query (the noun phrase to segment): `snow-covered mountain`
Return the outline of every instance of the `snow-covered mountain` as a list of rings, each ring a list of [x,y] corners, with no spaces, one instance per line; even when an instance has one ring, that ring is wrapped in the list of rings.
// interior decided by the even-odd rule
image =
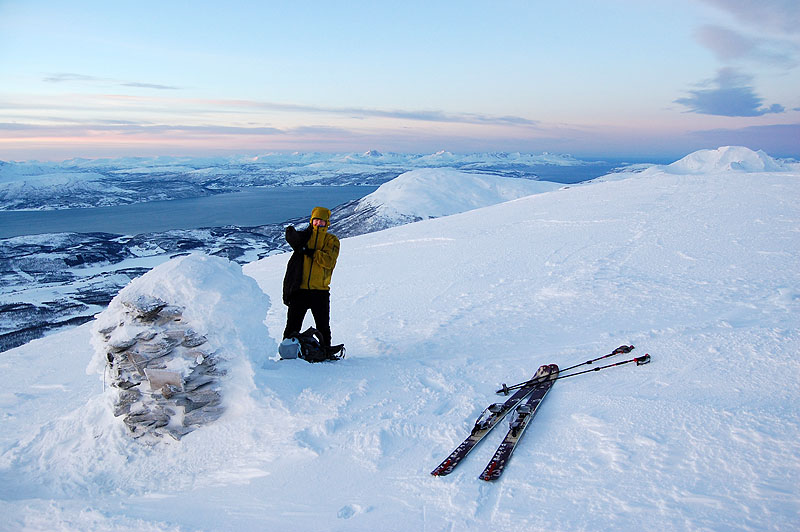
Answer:
[[[664,172],[679,175],[695,175],[736,172],[743,173],[774,172],[800,172],[800,163],[793,160],[779,160],[773,158],[761,150],[755,151],[745,147],[737,146],[727,146],[716,149],[707,149],[694,152],[668,165],[649,165],[641,164],[629,166],[611,174],[594,178],[594,182],[624,179],[632,173],[642,172],[646,175],[656,175]]]
[[[460,213],[530,195],[554,190],[564,185],[547,181],[537,181],[500,177],[494,175],[470,173],[448,168],[412,170],[382,185],[374,192],[361,199],[350,202],[334,210],[332,219],[337,231],[346,236],[355,236],[417,221]]]
[[[773,172],[788,171],[797,167],[796,163],[784,163],[773,158],[761,150],[755,151],[743,147],[727,146],[712,150],[701,150],[693,153],[665,167],[666,171],[678,174],[700,174],[730,171],[743,172]]]
[[[580,180],[597,177],[608,164],[580,160],[568,155],[504,153],[482,153],[458,155],[443,151],[432,155],[382,153],[372,150],[363,154],[325,154],[319,153],[273,154],[211,158],[168,157],[101,159],[94,160],[74,159],[58,163],[36,162],[0,162],[0,210],[84,208],[206,196],[253,186],[328,185],[380,185],[407,171],[422,168],[453,168],[510,177],[536,179],[550,168],[584,168]]]
[[[0,507],[7,530],[158,530],[490,530],[794,530],[800,510],[800,432],[799,411],[800,291],[800,170],[683,172],[661,169],[547,192],[496,205],[343,240],[332,288],[333,340],[347,343],[348,357],[337,363],[311,364],[273,359],[286,316],[280,295],[287,254],[271,256],[239,268],[223,259],[199,255],[180,258],[154,269],[137,289],[164,298],[178,297],[194,328],[239,366],[224,383],[223,395],[232,399],[219,419],[177,440],[146,447],[130,438],[102,388],[103,376],[98,370],[91,341],[99,325],[88,324],[3,353],[0,362],[2,429],[0,433]],[[435,478],[428,473],[464,438],[499,384],[528,379],[541,364],[571,365],[608,352],[625,343],[653,357],[647,366],[626,365],[557,382],[519,445],[501,481],[489,485],[476,478],[505,432],[499,427],[449,477]],[[264,297],[238,297],[252,291],[255,278]]]

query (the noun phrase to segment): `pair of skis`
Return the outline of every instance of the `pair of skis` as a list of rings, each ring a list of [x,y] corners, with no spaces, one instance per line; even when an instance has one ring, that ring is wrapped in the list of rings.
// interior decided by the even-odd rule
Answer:
[[[524,430],[535,414],[537,408],[554,382],[553,378],[558,376],[558,368],[555,364],[541,366],[533,378],[521,384],[511,396],[503,403],[495,403],[487,407],[478,418],[470,434],[431,474],[435,476],[443,476],[449,474],[488,433],[511,411],[515,412],[510,424],[508,432],[491,460],[479,478],[486,480],[495,480],[501,475],[510,457]]]
[[[544,365],[539,368],[533,378],[512,386],[503,385],[497,393],[508,395],[511,391],[515,392],[503,403],[495,403],[488,406],[479,416],[469,436],[440,464],[430,473],[435,476],[443,476],[451,473],[454,469],[483,438],[510,412],[515,411],[509,423],[509,430],[479,478],[488,481],[496,480],[501,476],[515,448],[529,423],[534,417],[539,406],[557,379],[564,378],[633,362],[639,365],[649,362],[649,355],[562,376],[556,364]],[[566,368],[564,372],[622,353],[629,353],[635,346],[621,346],[609,354]]]

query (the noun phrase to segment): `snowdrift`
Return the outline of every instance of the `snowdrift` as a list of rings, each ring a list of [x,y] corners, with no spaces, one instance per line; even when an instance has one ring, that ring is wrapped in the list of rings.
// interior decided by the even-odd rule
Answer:
[[[224,263],[208,264],[205,279],[219,298],[192,296],[201,287],[180,283],[180,267],[156,279],[196,312],[196,321],[221,331],[222,347],[234,357],[241,350],[243,384],[236,410],[168,445],[149,447],[131,441],[111,414],[95,375],[86,376],[92,326],[84,326],[4,353],[0,360],[3,430],[0,434],[0,508],[9,529],[280,530],[599,530],[794,530],[800,510],[800,420],[798,319],[800,315],[800,171],[748,172],[740,170],[677,174],[662,168],[616,180],[560,189],[484,208],[344,240],[332,287],[333,340],[347,342],[348,359],[329,364],[269,360],[286,319],[283,306],[264,307],[266,302]],[[463,439],[500,382],[521,382],[545,362],[566,366],[605,353],[623,343],[638,346],[634,354],[651,353],[652,362],[640,368],[628,366],[556,382],[498,484],[476,479],[502,434],[490,435],[450,477],[434,478],[428,473]],[[286,255],[275,255],[242,268],[272,301],[279,301]]]

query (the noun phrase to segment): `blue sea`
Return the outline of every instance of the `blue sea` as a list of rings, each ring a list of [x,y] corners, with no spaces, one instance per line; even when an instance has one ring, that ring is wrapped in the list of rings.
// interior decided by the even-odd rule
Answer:
[[[302,187],[249,188],[236,192],[196,198],[161,201],[106,207],[44,211],[0,211],[0,238],[37,234],[64,232],[101,232],[128,235],[177,229],[190,229],[231,225],[246,227],[277,223],[308,215],[315,206],[334,207],[351,200],[361,198],[376,190],[376,186],[307,186]]]

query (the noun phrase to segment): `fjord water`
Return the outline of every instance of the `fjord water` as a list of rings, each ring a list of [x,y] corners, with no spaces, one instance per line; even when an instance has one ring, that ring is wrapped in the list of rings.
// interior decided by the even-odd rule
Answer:
[[[262,187],[202,197],[91,208],[42,211],[0,211],[0,238],[37,234],[64,232],[102,232],[129,235],[178,229],[188,229],[234,225],[243,227],[279,223],[309,214],[314,206],[319,205],[331,208],[351,200],[360,198],[376,190],[375,186],[294,186],[290,187]]]

